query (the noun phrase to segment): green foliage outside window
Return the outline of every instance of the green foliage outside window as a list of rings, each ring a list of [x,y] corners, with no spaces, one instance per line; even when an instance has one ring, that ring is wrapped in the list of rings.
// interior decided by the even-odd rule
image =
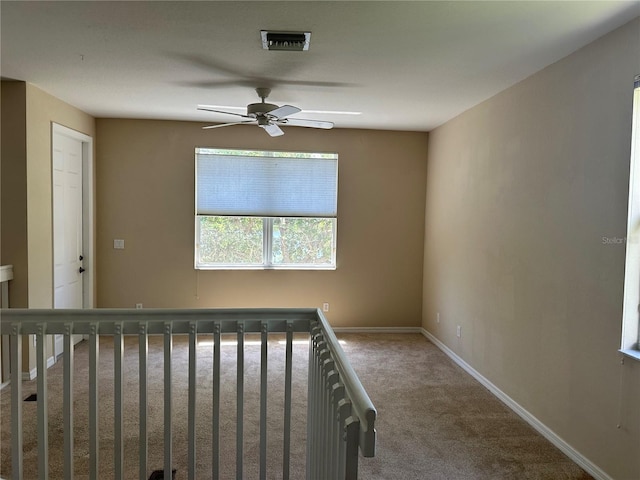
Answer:
[[[263,260],[263,225],[262,218],[248,217],[233,217],[202,216],[198,217],[200,223],[199,254],[201,264],[240,264],[244,265],[261,264]]]
[[[333,264],[334,246],[334,230],[335,220],[330,218],[280,218],[209,216],[199,216],[199,250],[199,265],[231,265],[246,266],[263,264],[263,234],[266,222],[271,222],[271,256],[270,263],[275,266],[282,265],[305,265],[328,266]]]
[[[334,223],[332,219],[316,218],[274,218],[273,228],[272,260],[274,264],[301,264],[314,265],[331,264],[333,249],[333,227]]]

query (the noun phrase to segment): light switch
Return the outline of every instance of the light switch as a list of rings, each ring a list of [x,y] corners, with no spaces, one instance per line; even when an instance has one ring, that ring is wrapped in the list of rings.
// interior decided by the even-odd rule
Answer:
[[[116,249],[123,249],[125,248],[124,243],[124,239],[114,239],[114,244],[113,248]]]

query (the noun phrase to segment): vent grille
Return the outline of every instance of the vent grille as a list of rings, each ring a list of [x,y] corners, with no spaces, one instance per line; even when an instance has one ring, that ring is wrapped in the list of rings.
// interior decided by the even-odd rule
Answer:
[[[292,51],[305,51],[309,49],[310,39],[311,32],[293,32],[271,31],[262,30],[261,33],[262,45],[263,49],[269,50]]]

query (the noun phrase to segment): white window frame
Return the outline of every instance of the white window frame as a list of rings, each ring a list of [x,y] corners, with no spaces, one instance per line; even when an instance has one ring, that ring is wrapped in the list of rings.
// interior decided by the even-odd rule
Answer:
[[[640,74],[634,78],[634,89],[630,169],[627,238],[625,272],[623,314],[622,335],[620,352],[632,358],[640,360]]]
[[[278,154],[299,154],[311,157],[315,156],[333,158],[337,163],[337,154],[272,151],[263,150],[255,151],[243,149],[218,149],[197,147],[196,152],[196,162],[195,175],[196,185],[195,200],[196,204],[195,213],[194,266],[196,270],[335,270],[337,266],[337,209],[334,216],[317,217],[313,216],[302,216],[294,217],[286,215],[277,215],[271,216],[255,215],[255,218],[261,218],[263,226],[263,244],[262,263],[251,263],[245,264],[223,263],[212,264],[199,262],[200,217],[212,216],[217,217],[243,217],[254,216],[245,214],[233,215],[200,213],[198,209],[198,166],[198,153],[202,151],[213,152],[235,152],[239,155],[249,152],[261,153],[265,156],[278,158]],[[331,256],[330,263],[317,264],[309,263],[273,263],[273,237],[274,221],[279,218],[289,218],[312,219],[321,218],[327,220],[331,220],[333,233],[332,237]],[[337,206],[337,172],[336,170],[335,201]]]

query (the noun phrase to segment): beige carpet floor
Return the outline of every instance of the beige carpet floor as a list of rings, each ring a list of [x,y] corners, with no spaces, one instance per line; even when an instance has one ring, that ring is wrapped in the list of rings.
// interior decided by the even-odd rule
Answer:
[[[360,479],[589,479],[588,475],[422,336],[418,334],[339,334],[343,347],[377,409],[378,448],[375,459],[360,458]],[[268,441],[268,479],[282,478],[284,347],[281,336],[269,342]],[[258,478],[260,345],[257,338],[248,338],[245,361],[244,479]],[[226,339],[222,348],[222,425],[221,478],[235,479],[236,393],[236,347],[232,337]],[[212,345],[204,339],[198,347],[198,424],[197,428],[198,478],[211,478],[211,461]],[[175,376],[173,387],[174,438],[172,446],[177,480],[186,479],[187,429],[187,338],[174,340],[173,365]],[[303,479],[306,443],[306,383],[308,347],[302,337],[294,345],[294,377],[291,479]],[[113,349],[110,339],[104,338],[100,347],[100,460],[101,478],[113,478]],[[138,467],[137,452],[138,419],[137,338],[127,338],[125,352],[125,478],[137,478]],[[163,467],[163,402],[162,373],[163,359],[161,338],[150,341],[149,472]],[[84,342],[76,347],[74,403],[75,467],[76,479],[88,478],[87,428],[88,348]],[[50,478],[62,478],[62,361],[48,370]],[[36,402],[23,402],[25,479],[37,478]],[[0,477],[9,478],[11,470],[10,445],[10,386],[0,392]],[[23,382],[23,398],[36,391],[36,381]]]

